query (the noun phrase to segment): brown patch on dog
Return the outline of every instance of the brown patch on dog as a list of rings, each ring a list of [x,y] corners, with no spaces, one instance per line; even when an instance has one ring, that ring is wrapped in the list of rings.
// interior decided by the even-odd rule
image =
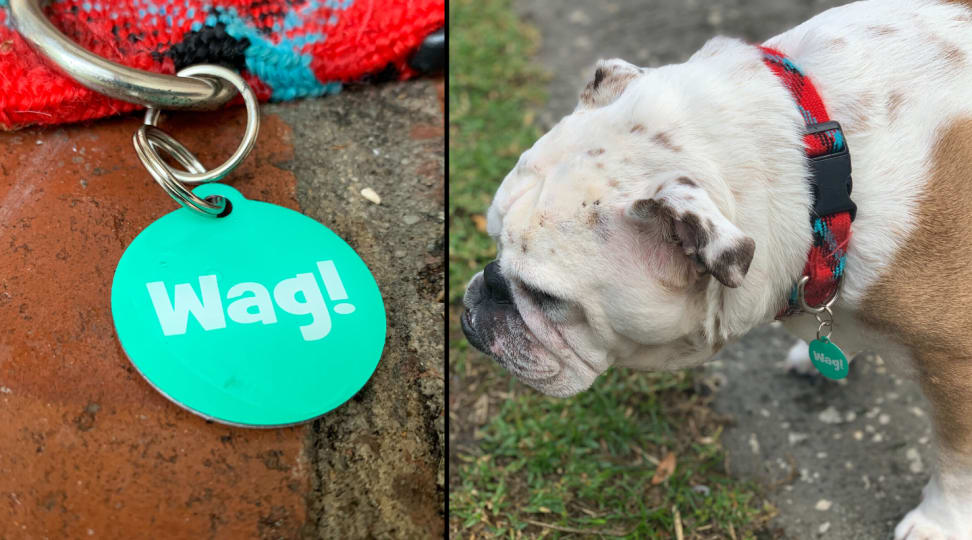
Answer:
[[[592,157],[595,157],[605,153],[606,150],[603,148],[599,148],[597,149],[592,149],[587,151],[587,154]]]
[[[852,106],[848,107],[845,117],[842,121],[845,133],[858,133],[868,128],[872,120],[870,116],[873,106],[879,99],[878,95],[870,91],[865,91],[856,95]]]
[[[692,187],[697,187],[697,185],[694,181],[687,177],[683,177],[676,178],[676,182],[682,185],[684,185]]]
[[[607,226],[609,215],[605,213],[600,205],[600,200],[594,202],[587,217],[587,223],[593,230],[593,231],[600,239],[605,241],[609,239],[612,234],[611,228]]]
[[[847,45],[847,41],[843,38],[835,38],[830,41],[829,44],[832,49],[841,49]]]
[[[661,208],[659,203],[653,199],[638,199],[632,206],[632,213],[637,217],[643,219],[650,219],[656,217]]]
[[[942,132],[934,153],[930,175],[918,208],[916,226],[905,244],[899,249],[886,273],[868,292],[862,307],[861,318],[867,323],[898,336],[912,351],[922,387],[932,406],[937,435],[947,450],[962,456],[972,462],[972,312],[967,308],[972,299],[972,291],[963,285],[972,281],[972,268],[962,255],[972,249],[972,192],[968,188],[968,167],[972,160],[972,117],[955,122]]]
[[[877,36],[889,36],[894,34],[898,32],[896,28],[886,25],[876,25],[872,26],[868,26],[867,29],[868,31]]]
[[[602,169],[604,168],[604,164],[601,162],[597,162],[596,161],[595,166],[598,169]]]
[[[614,178],[610,178],[607,183],[609,187],[615,188],[619,186],[619,184],[618,180]]]
[[[640,124],[636,124],[631,128],[630,133],[642,133],[646,131],[646,129],[644,125]]]
[[[591,86],[592,90],[597,90],[603,80],[605,76],[605,70],[602,68],[596,68],[595,75],[593,81],[591,82]]]
[[[968,13],[964,13],[955,17],[954,20],[961,22],[968,22],[972,21],[972,14]],[[968,8],[972,8],[972,0],[946,0],[947,2],[957,4],[962,4]]]
[[[733,246],[718,253],[715,257],[703,256],[703,249],[708,246],[716,233],[711,220],[702,218],[693,212],[679,213],[669,205],[667,199],[644,199],[635,201],[630,210],[630,215],[650,223],[665,242],[680,246],[685,255],[695,260],[700,270],[704,270],[728,287],[738,287],[749,268],[755,249],[755,242],[747,237],[741,239]]]
[[[743,238],[735,246],[720,253],[709,269],[710,273],[719,281],[728,287],[738,287],[741,283],[741,279],[748,271],[755,249],[755,242],[750,238]]]
[[[704,227],[699,217],[695,214],[691,212],[687,212],[682,216],[680,217],[680,221],[690,229],[695,236],[695,243],[694,247],[699,250],[708,245],[710,241],[711,230]]]
[[[963,67],[966,61],[966,53],[953,43],[935,34],[929,32],[925,34],[925,38],[940,49],[941,56],[949,63],[951,68],[956,69]]]
[[[600,226],[604,224],[604,219],[599,210],[593,209],[588,215],[587,220],[587,224],[592,227],[596,227]]]
[[[669,135],[664,132],[659,132],[652,137],[652,142],[653,142],[673,152],[681,152],[682,148],[672,143]]]
[[[594,79],[589,82],[581,93],[580,100],[582,104],[592,107],[607,105],[623,92],[631,80],[641,73],[640,71],[628,70],[622,70],[622,68],[606,68],[600,67],[596,69]]]
[[[896,91],[892,91],[888,96],[886,105],[889,122],[894,122],[896,119],[898,110],[902,103],[904,98],[900,92]]]
[[[945,40],[941,40],[939,44],[942,49],[944,57],[947,60],[955,67],[963,65],[966,60],[966,54],[956,45]]]

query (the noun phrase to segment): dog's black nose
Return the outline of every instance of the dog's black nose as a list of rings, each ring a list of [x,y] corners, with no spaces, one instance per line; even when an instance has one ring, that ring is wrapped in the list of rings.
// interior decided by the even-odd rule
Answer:
[[[485,293],[494,303],[508,304],[513,302],[509,284],[500,271],[499,265],[497,261],[493,261],[484,267],[484,275]]]

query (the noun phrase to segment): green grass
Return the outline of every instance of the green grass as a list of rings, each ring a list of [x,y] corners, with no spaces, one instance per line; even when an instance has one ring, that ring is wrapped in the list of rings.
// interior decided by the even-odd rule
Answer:
[[[538,41],[536,33],[519,21],[511,11],[508,0],[450,0],[450,60],[449,81],[450,103],[449,194],[450,244],[450,302],[460,297],[468,279],[495,255],[495,248],[485,233],[477,229],[473,219],[474,215],[484,216],[493,194],[506,174],[512,169],[518,157],[542,133],[533,123],[533,112],[544,100],[545,75],[529,63]]]
[[[717,443],[722,426],[694,392],[692,373],[650,374],[614,370],[597,381],[594,388],[570,400],[552,399],[522,388],[513,398],[502,401],[495,416],[472,436],[478,448],[459,443],[459,476],[451,491],[450,508],[453,532],[515,538],[523,531],[530,535],[546,531],[555,538],[567,532],[549,526],[576,530],[583,534],[648,538],[674,537],[674,507],[678,508],[685,538],[737,537],[751,539],[772,513],[772,508],[762,506],[751,485],[738,483],[724,472],[724,456]],[[670,451],[678,457],[674,473],[663,482],[653,484],[658,462]]]
[[[651,374],[614,370],[599,379],[591,390],[568,400],[549,399],[527,388],[468,345],[458,328],[459,299],[469,278],[495,256],[494,243],[477,226],[474,216],[484,216],[494,191],[520,155],[542,133],[532,120],[535,111],[542,107],[547,76],[530,63],[539,41],[536,32],[515,17],[507,0],[450,0],[450,159],[449,163],[450,275],[450,530],[452,538],[627,536],[633,538],[674,538],[676,507],[686,538],[753,538],[774,511],[763,503],[753,486],[734,480],[724,472],[725,459],[717,440],[724,424],[707,406],[706,399],[695,392],[695,373]],[[674,473],[662,482],[653,483],[658,461],[671,451],[678,458]]]

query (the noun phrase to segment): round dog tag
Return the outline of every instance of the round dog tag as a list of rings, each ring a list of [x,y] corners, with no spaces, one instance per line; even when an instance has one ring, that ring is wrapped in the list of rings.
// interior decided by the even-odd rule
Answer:
[[[228,215],[216,219],[185,208],[166,214],[139,234],[124,253],[116,268],[111,293],[112,316],[122,348],[148,382],[174,402],[202,416],[223,423],[255,427],[274,427],[309,421],[337,407],[361,389],[375,370],[385,342],[385,311],[379,289],[368,268],[349,245],[323,225],[295,211],[267,203],[247,200],[237,190],[222,184],[205,184],[192,191],[200,197],[215,195],[227,198],[231,207]]]
[[[826,337],[822,337],[813,341],[809,345],[809,350],[810,358],[813,364],[823,376],[833,380],[837,380],[845,378],[849,371],[849,363],[844,353],[833,343]]]

